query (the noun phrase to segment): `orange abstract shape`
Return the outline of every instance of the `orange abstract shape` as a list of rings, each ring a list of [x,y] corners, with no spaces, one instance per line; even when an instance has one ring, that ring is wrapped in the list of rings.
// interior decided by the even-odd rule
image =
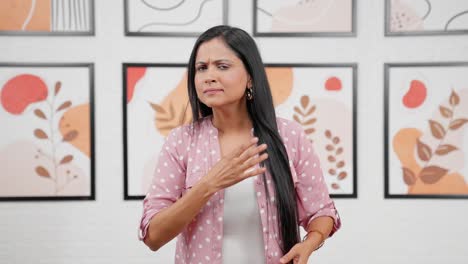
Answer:
[[[410,87],[408,91],[404,96],[402,102],[403,100],[403,105],[404,105],[409,108],[415,108],[420,106],[425,100],[427,96],[427,89],[424,83],[418,80],[412,80],[410,84]]]
[[[20,31],[24,30],[29,31],[51,31],[51,0],[2,0],[0,3],[0,31]]]
[[[135,87],[137,82],[143,77],[145,73],[147,68],[145,67],[128,67],[127,70],[127,103],[129,103],[132,99],[134,92]]]
[[[34,75],[28,74],[21,74],[23,75],[18,75],[9,80],[2,88],[0,96],[0,101],[5,110],[10,113],[18,115],[22,113],[31,103],[39,102],[45,100],[48,95],[48,90],[47,86],[43,80],[39,77]]]
[[[86,155],[90,158],[90,117],[90,108],[89,103],[76,106],[69,109],[65,112],[60,120],[59,125],[59,129],[64,140],[68,142],[77,148]]]
[[[468,186],[464,179],[464,177],[456,172],[444,175],[436,182],[432,184],[426,184],[418,177],[422,169],[422,168],[415,159],[417,143],[422,134],[417,128],[403,128],[394,135],[392,144],[394,151],[401,163],[402,169],[402,175],[404,170],[409,170],[411,174],[416,176],[408,187],[408,194],[468,194]]]
[[[336,77],[331,77],[327,79],[325,83],[325,89],[331,91],[338,91],[342,89],[342,83],[340,79]]]
[[[270,87],[272,93],[273,101],[275,107],[287,100],[290,95],[292,91],[293,85],[293,71],[291,67],[265,67],[267,77]]]
[[[156,115],[155,124],[156,129],[163,135],[167,136],[172,129],[181,125],[189,123],[191,120],[192,115],[191,108],[189,104],[187,89],[187,73],[185,73],[183,77],[178,84],[175,89],[170,92],[164,99],[160,105],[153,106]]]

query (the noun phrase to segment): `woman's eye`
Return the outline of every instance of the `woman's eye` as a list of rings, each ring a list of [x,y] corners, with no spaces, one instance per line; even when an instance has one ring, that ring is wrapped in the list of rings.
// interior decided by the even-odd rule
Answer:
[[[224,65],[220,64],[222,65],[218,65],[218,68],[224,70],[229,68],[229,66],[228,65]]]
[[[202,71],[206,69],[206,67],[204,66],[199,66],[195,69],[198,71]]]

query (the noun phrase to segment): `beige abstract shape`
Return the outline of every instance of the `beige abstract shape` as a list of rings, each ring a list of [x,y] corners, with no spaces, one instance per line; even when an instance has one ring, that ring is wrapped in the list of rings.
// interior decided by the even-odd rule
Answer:
[[[60,120],[59,125],[59,129],[61,133],[64,138],[68,135],[74,131],[78,132],[77,135],[70,140],[68,142],[77,148],[86,155],[90,158],[90,107],[88,103],[73,107],[69,109],[65,112]]]
[[[51,31],[51,0],[2,0],[0,3],[0,31],[20,31],[24,30],[29,31]]]
[[[270,87],[273,99],[274,106],[276,107],[286,101],[291,94],[293,87],[293,69],[290,67],[266,67],[265,69],[267,77]]]

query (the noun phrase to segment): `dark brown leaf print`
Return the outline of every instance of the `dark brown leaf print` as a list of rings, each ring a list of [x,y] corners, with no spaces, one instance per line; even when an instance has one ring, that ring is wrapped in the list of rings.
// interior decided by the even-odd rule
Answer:
[[[307,107],[309,103],[309,101],[310,101],[308,96],[302,96],[300,100],[300,101],[302,108],[307,108]]]
[[[451,118],[453,114],[453,112],[449,109],[443,106],[440,106],[439,109],[442,116],[446,118]]]
[[[458,94],[454,91],[453,90],[450,96],[450,100],[449,98],[450,105],[455,106],[459,104],[459,98]]]
[[[429,166],[422,169],[419,175],[419,177],[424,183],[429,184],[433,184],[440,180],[447,172],[449,170],[440,167],[438,166]]]
[[[67,101],[65,102],[57,108],[56,112],[58,112],[71,106],[72,105],[71,101]]]
[[[45,115],[42,110],[38,109],[35,109],[34,112],[34,114],[38,117],[42,119],[47,120],[46,116]]]
[[[439,146],[435,152],[438,155],[445,155],[455,150],[457,150],[457,147],[454,146],[449,144],[446,144]]]
[[[333,189],[338,190],[340,188],[339,184],[335,183],[334,182],[331,186]]]
[[[73,140],[78,136],[78,132],[77,130],[73,130],[69,132],[63,137],[63,141],[64,141],[68,142]]]
[[[431,131],[433,136],[438,139],[442,139],[445,135],[445,130],[441,124],[436,121],[430,120],[429,119],[430,127]]]
[[[341,160],[343,161],[339,161],[336,165],[337,168],[341,168],[344,167],[345,163],[345,161]]]
[[[332,169],[329,169],[329,174],[334,175],[336,174],[336,170]]]
[[[454,120],[450,123],[449,127],[451,130],[455,130],[459,128],[464,125],[464,124],[468,122],[468,119],[462,118]]]
[[[48,137],[48,135],[41,129],[35,129],[34,132],[34,134],[37,138],[42,139],[47,139]]]
[[[344,148],[340,147],[336,150],[336,155],[340,155],[339,154],[343,153],[343,149]]]
[[[325,132],[325,136],[329,139],[331,138],[331,131],[330,130],[326,130]]]
[[[340,180],[342,180],[346,178],[347,177],[347,173],[344,171],[343,171],[339,173],[337,178]]]
[[[35,169],[36,173],[40,176],[42,177],[46,177],[50,178],[50,175],[47,169],[41,166],[37,166]]]
[[[423,161],[429,161],[432,156],[432,151],[430,147],[429,146],[418,139],[417,142],[417,149],[418,157]]]
[[[55,97],[59,92],[61,88],[61,82],[59,81],[57,83],[56,81],[54,92]]]
[[[403,179],[406,184],[410,186],[414,184],[416,182],[416,178],[414,174],[410,169],[404,167],[402,168],[403,172]]]
[[[329,144],[326,145],[326,150],[329,151],[333,151],[335,148],[333,145]]]
[[[328,155],[328,161],[333,162],[337,161],[336,160],[335,157],[330,155],[329,157]]]
[[[64,157],[63,157],[61,161],[60,160],[60,164],[65,164],[71,162],[73,160],[73,156],[72,155],[68,155]]]

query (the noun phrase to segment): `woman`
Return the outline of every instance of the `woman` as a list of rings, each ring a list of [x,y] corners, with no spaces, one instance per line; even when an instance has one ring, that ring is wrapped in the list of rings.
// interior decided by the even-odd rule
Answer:
[[[243,30],[227,26],[218,26],[205,31],[196,42],[188,64],[188,91],[194,123],[173,129],[163,146],[150,190],[143,202],[144,210],[140,226],[141,232],[140,237],[149,248],[155,251],[178,235],[175,263],[302,263],[306,263],[311,253],[339,228],[341,223],[324,181],[317,157],[310,142],[306,137],[300,125],[292,121],[276,117],[271,94],[263,64],[254,40]],[[299,235],[298,223],[309,232],[301,241]]]

